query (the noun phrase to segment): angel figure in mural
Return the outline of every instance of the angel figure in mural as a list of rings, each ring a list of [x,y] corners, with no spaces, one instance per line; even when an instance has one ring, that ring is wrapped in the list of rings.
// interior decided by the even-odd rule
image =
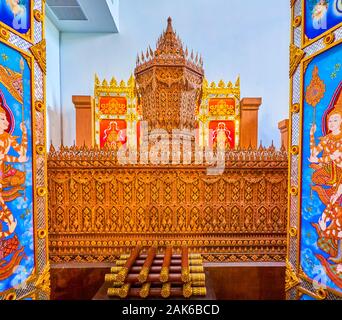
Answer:
[[[0,250],[0,280],[6,279],[11,273],[14,267],[19,264],[22,258],[23,247],[18,250],[20,244],[18,238],[14,235],[17,224],[17,221],[6,203],[14,200],[22,196],[21,192],[25,190],[24,183],[25,185],[26,174],[12,167],[9,163],[24,163],[28,161],[27,154],[27,147],[28,143],[27,136],[27,130],[23,121],[20,126],[22,134],[20,145],[17,140],[18,138],[10,134],[10,128],[11,124],[8,119],[8,110],[5,106],[5,100],[3,95],[0,91]],[[12,148],[19,156],[15,156],[8,154]],[[14,254],[9,261],[3,260],[12,254]]]
[[[20,3],[20,0],[6,0],[8,6],[10,10],[13,14],[15,16],[25,16],[26,14],[26,10],[25,6]]]
[[[323,204],[326,206],[317,224],[313,224],[319,235],[318,245],[321,249],[329,254],[329,260],[337,265],[337,272],[342,271],[342,174],[342,109],[338,108],[334,108],[327,116],[327,129],[328,134],[320,138],[317,146],[314,135],[316,131],[316,127],[315,123],[311,128],[310,135],[310,145],[311,155],[309,160],[311,163],[311,167],[315,170],[312,177],[312,181],[315,185],[312,188],[318,195]],[[342,95],[340,95],[340,101],[336,104],[342,103]]]
[[[104,147],[109,149],[118,150],[125,142],[125,135],[123,130],[122,130],[118,127],[118,123],[115,121],[111,121],[113,122],[110,122],[109,126],[104,132],[104,138],[103,138],[105,142]]]
[[[229,131],[226,127],[226,125],[224,122],[220,122],[216,130],[215,129],[213,133],[214,149],[217,150],[225,150],[230,148],[230,144],[233,140],[232,139],[230,129]]]
[[[312,17],[313,25],[315,28],[316,29],[326,29],[327,27],[327,20],[328,4],[327,0],[318,0],[317,4],[314,7],[312,13]]]

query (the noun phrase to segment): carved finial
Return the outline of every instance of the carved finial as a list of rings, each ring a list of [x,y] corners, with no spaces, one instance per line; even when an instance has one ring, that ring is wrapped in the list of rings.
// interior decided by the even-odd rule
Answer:
[[[263,151],[262,139],[261,141],[260,139],[259,151]]]
[[[49,150],[50,154],[51,152],[55,152],[55,148],[53,144],[52,145],[52,140],[50,146]]]
[[[95,85],[98,86],[100,85],[100,81],[97,74],[95,74]]]
[[[152,50],[150,46],[149,45],[149,50],[151,58],[153,58],[154,55]]]
[[[240,87],[240,77],[239,75],[236,81],[235,86],[236,87]]]
[[[172,22],[172,18],[170,17],[168,17],[167,21],[168,25],[167,26],[166,33],[172,33],[173,31]]]
[[[116,77],[112,77],[110,84],[111,87],[113,87],[117,86],[117,82],[115,78]]]
[[[103,88],[104,87],[108,87],[108,83],[106,79],[104,79],[102,83]]]
[[[133,75],[132,73],[127,83],[128,86],[132,87],[134,84],[134,80],[135,80]]]
[[[193,62],[194,59],[194,54],[192,49],[191,56],[190,57]]]
[[[189,54],[188,49],[186,46],[185,55],[187,58]]]
[[[220,88],[225,88],[225,84],[223,80],[220,80],[218,86]]]
[[[251,139],[248,147],[248,151],[249,151],[253,150],[252,145]]]
[[[147,48],[146,53],[146,59],[149,60],[150,54],[149,56],[149,51]]]
[[[283,152],[287,151],[286,150],[286,148],[283,141],[282,144],[280,151]]]
[[[140,59],[138,53],[137,55],[136,64],[139,65],[140,63]]]
[[[145,57],[143,51],[141,54],[141,61],[144,62],[145,61]]]
[[[230,80],[228,83],[228,88],[232,88],[233,86],[232,82]]]
[[[197,65],[198,61],[198,53],[196,53],[195,62]]]

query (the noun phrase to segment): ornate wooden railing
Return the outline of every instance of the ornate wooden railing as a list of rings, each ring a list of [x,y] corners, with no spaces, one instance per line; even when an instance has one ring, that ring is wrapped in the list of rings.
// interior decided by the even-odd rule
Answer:
[[[287,154],[274,148],[244,151],[231,151],[226,154],[226,168],[223,175],[215,176],[207,176],[205,165],[164,165],[160,166],[146,165],[119,165],[113,152],[95,149],[62,147],[57,152],[53,147],[50,151],[48,163],[49,203],[49,235],[50,257],[53,262],[70,261],[102,261],[113,260],[120,254],[137,245],[150,246],[154,244],[179,246],[186,245],[194,252],[202,253],[206,261],[284,261],[286,252],[287,206]]]

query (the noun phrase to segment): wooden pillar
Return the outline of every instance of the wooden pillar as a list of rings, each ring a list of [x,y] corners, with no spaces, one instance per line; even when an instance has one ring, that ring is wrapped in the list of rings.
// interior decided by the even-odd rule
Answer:
[[[259,108],[262,103],[262,98],[243,98],[241,101],[241,125],[240,130],[241,134],[240,143],[241,148],[247,149],[251,146],[253,149],[257,149],[258,145],[258,114]]]
[[[76,145],[81,146],[85,145],[89,147],[93,147],[94,128],[93,105],[93,98],[90,96],[72,96],[72,100],[75,106],[76,114]]]
[[[278,127],[280,131],[281,135],[281,145],[285,147],[286,151],[288,151],[288,146],[289,140],[288,142],[289,136],[289,119],[285,119],[278,123]]]

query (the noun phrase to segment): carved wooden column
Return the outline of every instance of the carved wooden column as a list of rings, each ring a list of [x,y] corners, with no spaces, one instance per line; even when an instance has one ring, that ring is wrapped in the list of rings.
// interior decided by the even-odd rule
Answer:
[[[258,114],[259,108],[262,102],[262,98],[243,98],[241,101],[241,135],[240,146],[243,148],[247,148],[250,146],[255,150],[258,146]]]
[[[288,151],[288,147],[289,129],[289,121],[290,120],[286,119],[278,123],[278,127],[280,131],[281,135],[281,145],[285,147],[286,151]]]
[[[93,139],[94,135],[93,129],[94,131],[93,125],[94,121],[93,116],[93,98],[90,96],[72,96],[72,100],[75,106],[76,112],[76,145],[81,146],[85,145],[90,147],[93,146]]]

